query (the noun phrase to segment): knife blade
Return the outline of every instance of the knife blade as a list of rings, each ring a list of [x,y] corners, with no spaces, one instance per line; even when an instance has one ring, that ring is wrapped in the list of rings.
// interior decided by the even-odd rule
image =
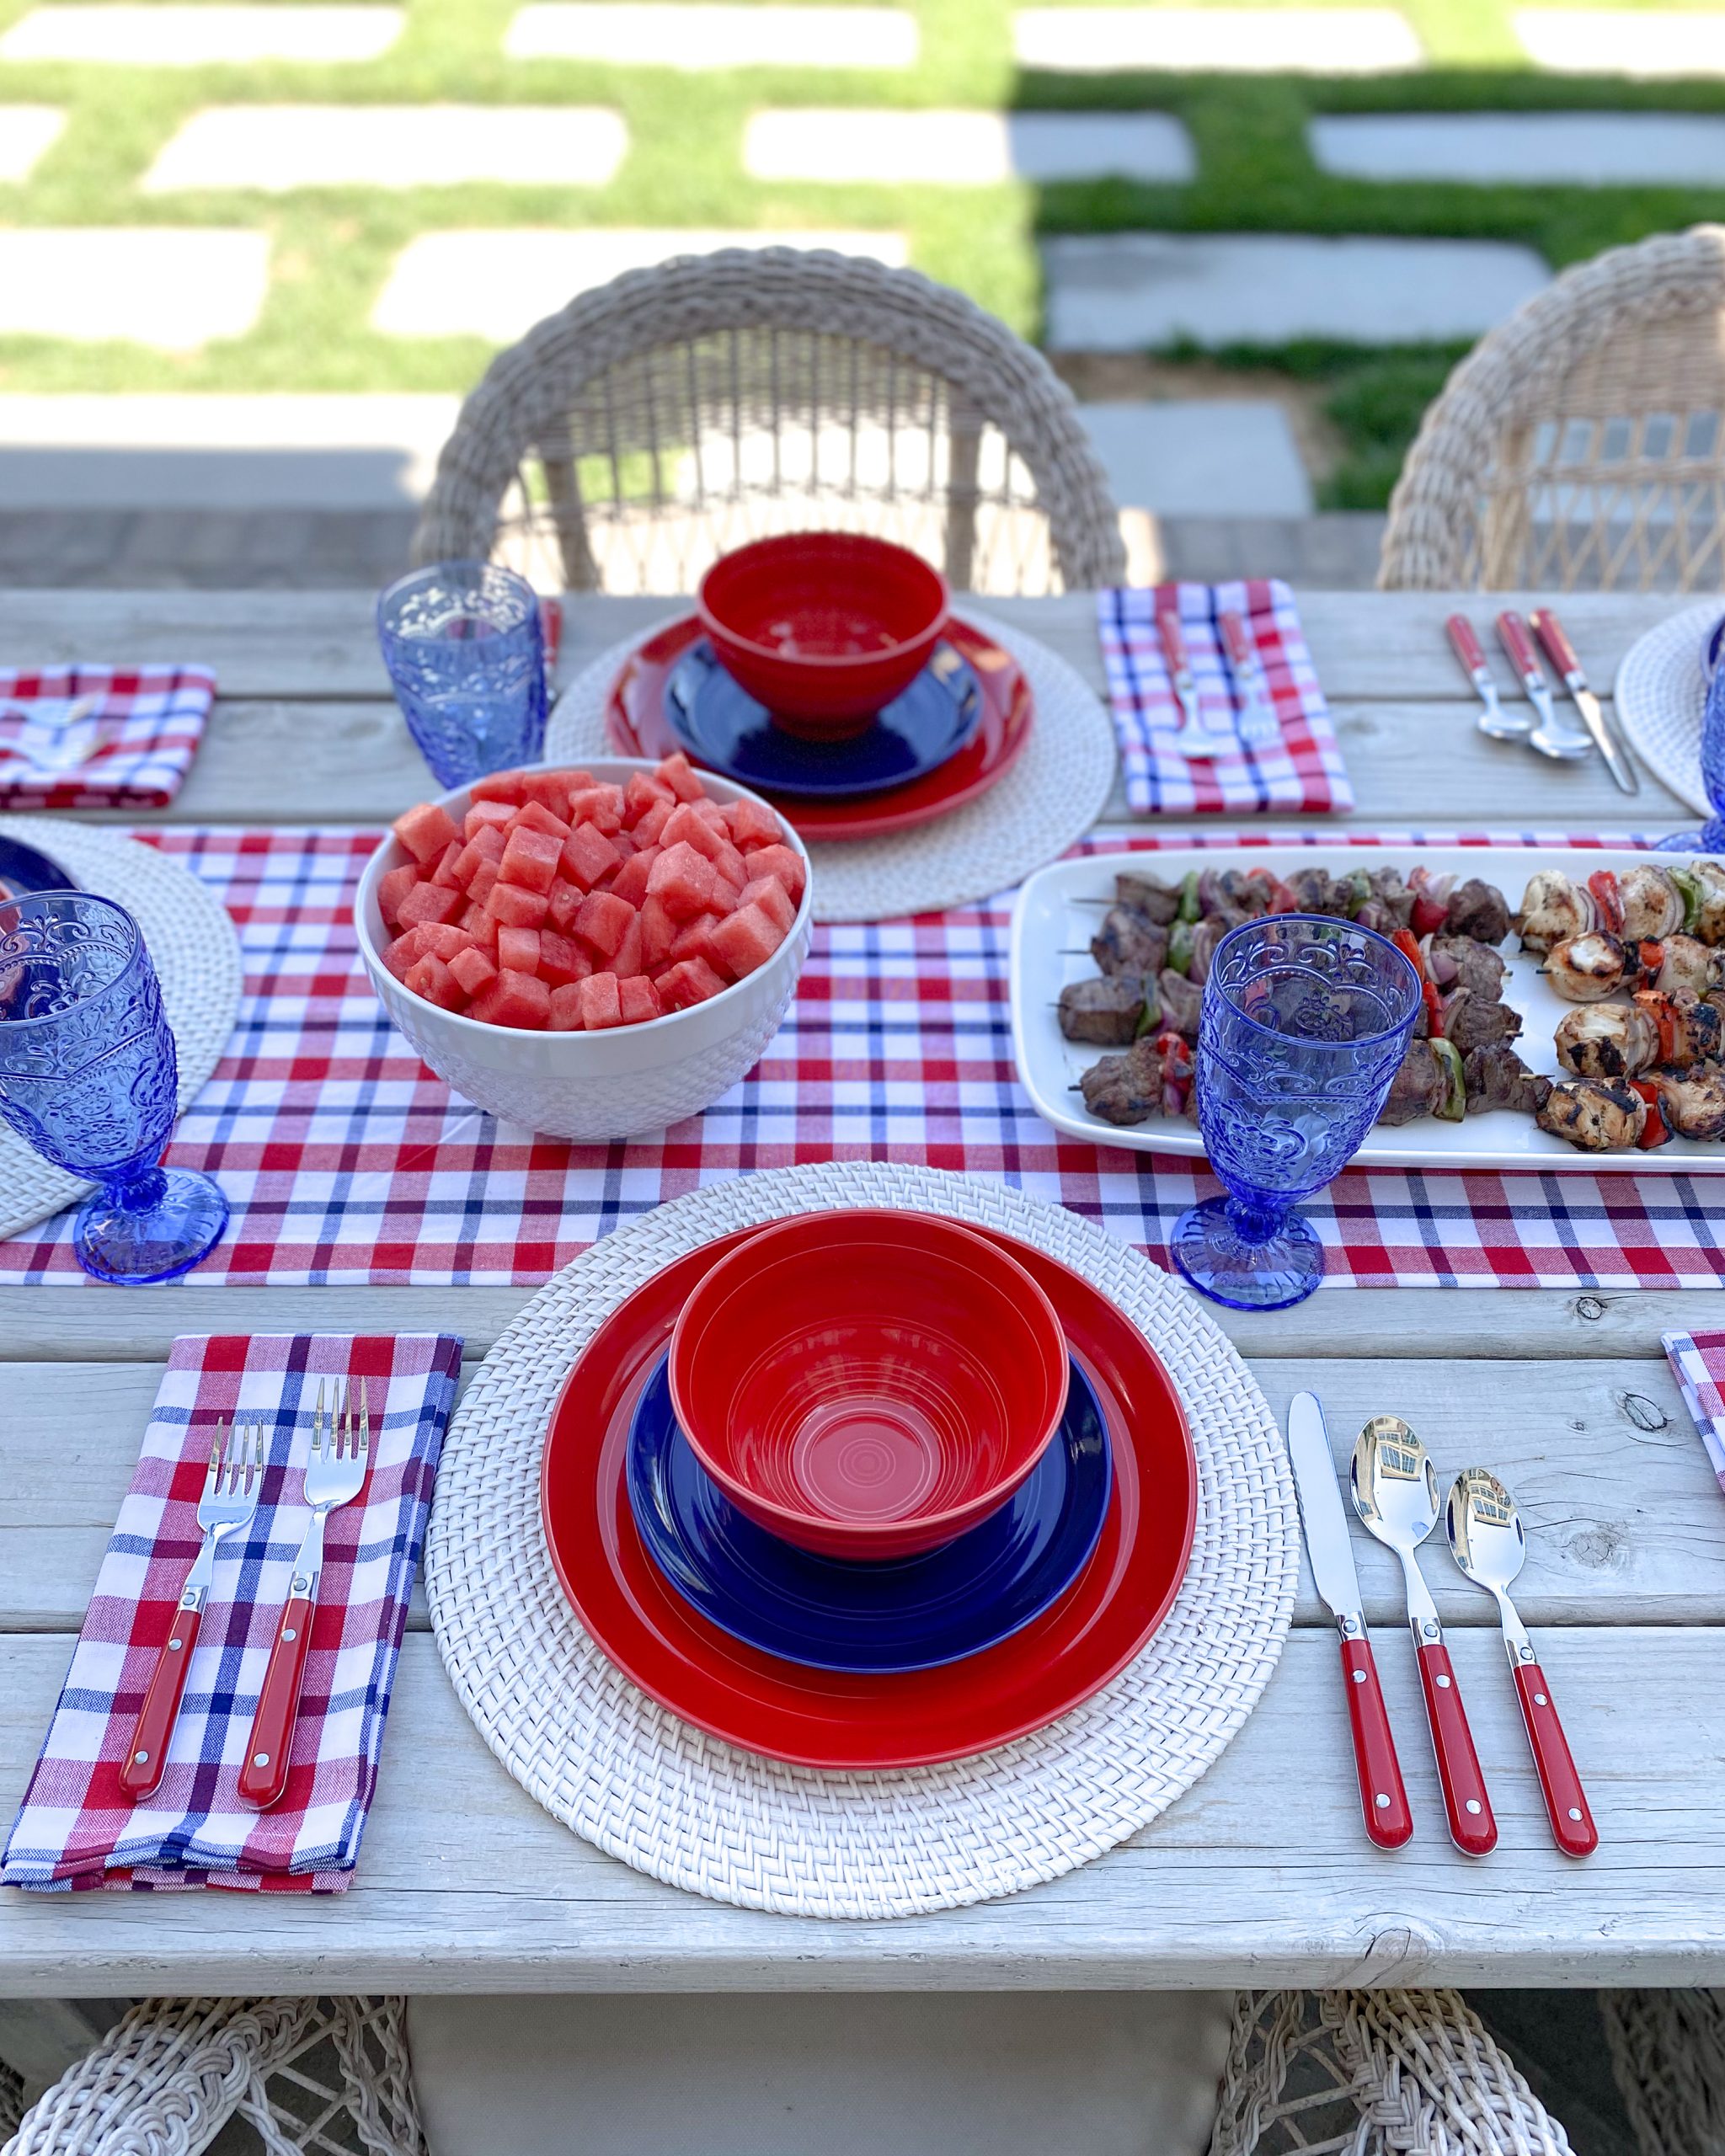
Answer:
[[[1412,1836],[1413,1821],[1364,1615],[1347,1518],[1333,1465],[1321,1404],[1314,1394],[1301,1391],[1290,1403],[1287,1441],[1311,1567],[1318,1593],[1336,1619],[1365,1832],[1375,1844],[1386,1849],[1402,1847]]]
[[[1626,794],[1639,793],[1639,780],[1626,750],[1605,721],[1599,702],[1591,690],[1577,654],[1553,612],[1542,607],[1530,613],[1530,626],[1562,681],[1617,786]]]

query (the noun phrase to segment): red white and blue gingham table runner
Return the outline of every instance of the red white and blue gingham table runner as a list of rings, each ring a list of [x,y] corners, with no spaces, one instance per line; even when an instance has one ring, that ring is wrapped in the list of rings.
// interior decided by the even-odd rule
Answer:
[[[0,670],[0,808],[23,811],[48,808],[157,808],[171,803],[185,776],[202,735],[216,693],[215,675],[201,666],[152,664],[131,668],[80,664],[36,670]],[[90,740],[88,760],[65,771],[40,769],[26,749],[52,741],[52,730],[84,699],[95,699],[94,708],[72,739]]]
[[[1092,1219],[1163,1263],[1172,1225],[1186,1206],[1217,1188],[1203,1162],[1063,1137],[1037,1117],[1014,1076],[1007,987],[1010,897],[919,919],[820,929],[787,1022],[754,1071],[701,1117],[632,1144],[578,1146],[498,1126],[432,1076],[388,1024],[358,963],[350,918],[354,890],[375,833],[169,830],[149,836],[211,883],[238,921],[248,977],[235,1036],[211,1081],[180,1121],[168,1158],[214,1173],[236,1209],[230,1232],[192,1278],[260,1283],[537,1284],[617,1225],[687,1190],[761,1167],[841,1157],[919,1163],[999,1179]],[[1305,1209],[1327,1246],[1327,1286],[1712,1287],[1725,1282],[1725,1187],[1717,1177],[1664,1173],[1594,1175],[1579,1167],[1563,1174],[1351,1169]],[[76,1266],[66,1215],[0,1245],[0,1278],[89,1285]],[[1455,833],[1363,833],[1304,834],[1316,859],[1381,841],[1456,843]],[[1131,844],[1237,849],[1302,841],[1259,830],[1157,836]],[[1600,844],[1547,830],[1513,835],[1518,844]]]
[[[1694,1332],[1674,1331],[1663,1334],[1661,1341],[1722,1489],[1725,1491],[1725,1331]]]
[[[0,1864],[0,1881],[29,1889],[222,1887],[333,1892],[349,1884],[371,1798],[409,1595],[418,1566],[443,1434],[458,1384],[461,1342],[452,1335],[184,1337],[175,1341],[129,1492],[123,1502],[45,1744]],[[319,1378],[334,1387],[366,1377],[372,1460],[361,1497],[331,1513],[286,1791],[264,1813],[240,1801],[236,1784],[253,1713],[307,1518],[302,1485]],[[134,1806],[118,1785],[126,1745],[200,1537],[195,1515],[216,1424],[238,1408],[264,1418],[270,1440],[260,1500],[251,1527],[222,1543],[163,1781],[152,1796]]]
[[[1151,588],[1103,590],[1097,595],[1100,642],[1129,805],[1135,814],[1328,813],[1352,809],[1354,794],[1291,590],[1279,580],[1250,579],[1214,585],[1185,583]],[[1236,734],[1235,705],[1217,622],[1225,611],[1242,613],[1261,660],[1280,727],[1279,740],[1210,760],[1188,760],[1174,744],[1183,714],[1168,675],[1156,622],[1157,607],[1177,605],[1205,725],[1222,735]]]

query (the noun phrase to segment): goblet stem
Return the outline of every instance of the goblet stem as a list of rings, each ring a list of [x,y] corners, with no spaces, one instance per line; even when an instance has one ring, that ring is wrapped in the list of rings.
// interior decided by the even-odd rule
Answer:
[[[152,1155],[142,1161],[135,1161],[103,1178],[103,1195],[109,1203],[127,1214],[136,1214],[152,1211],[161,1204],[167,1188],[167,1179],[158,1163],[158,1156]]]
[[[1252,1244],[1269,1242],[1281,1232],[1292,1203],[1274,1206],[1255,1203],[1236,1194],[1230,1194],[1225,1202],[1228,1223],[1242,1242]]]

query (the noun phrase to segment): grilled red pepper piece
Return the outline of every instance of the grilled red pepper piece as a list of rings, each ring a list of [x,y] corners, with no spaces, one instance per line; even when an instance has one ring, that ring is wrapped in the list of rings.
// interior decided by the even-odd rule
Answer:
[[[1680,1014],[1672,998],[1656,989],[1635,991],[1634,1001],[1655,1022],[1658,1037],[1657,1060],[1660,1065],[1669,1064],[1674,1059],[1680,1023]]]
[[[1652,1150],[1669,1141],[1673,1134],[1663,1116],[1657,1087],[1649,1081],[1632,1080],[1629,1083],[1644,1103],[1647,1112],[1642,1133],[1637,1141],[1638,1150]]]
[[[1411,929],[1401,928],[1394,931],[1391,940],[1413,966],[1419,981],[1429,1020],[1429,1034],[1433,1039],[1443,1038],[1445,1011],[1441,995],[1429,977],[1418,939]]]
[[[1625,917],[1623,903],[1616,873],[1608,870],[1600,870],[1587,877],[1587,888],[1596,901],[1599,912],[1599,927],[1615,937],[1621,934]]]
[[[1664,955],[1663,942],[1654,939],[1642,939],[1637,947],[1637,963],[1644,976],[1644,985],[1650,989],[1654,987],[1664,963]]]

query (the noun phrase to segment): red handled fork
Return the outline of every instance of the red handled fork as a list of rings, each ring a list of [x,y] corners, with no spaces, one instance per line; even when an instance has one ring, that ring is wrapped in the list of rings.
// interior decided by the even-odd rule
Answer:
[[[236,1420],[230,1433],[225,1423],[218,1423],[196,1515],[205,1540],[184,1583],[168,1636],[158,1656],[120,1775],[120,1786],[136,1802],[150,1796],[160,1784],[213,1575],[216,1554],[222,1540],[250,1524],[261,1488],[268,1443],[261,1422]]]
[[[357,1497],[363,1486],[369,1465],[369,1403],[364,1378],[359,1382],[359,1411],[355,1418],[350,1387],[344,1386],[333,1418],[325,1416],[325,1385],[320,1380],[313,1417],[310,1457],[305,1476],[305,1497],[312,1515],[296,1562],[263,1682],[238,1781],[240,1796],[263,1809],[275,1804],[284,1793],[323,1556],[324,1525],[329,1513]]]

